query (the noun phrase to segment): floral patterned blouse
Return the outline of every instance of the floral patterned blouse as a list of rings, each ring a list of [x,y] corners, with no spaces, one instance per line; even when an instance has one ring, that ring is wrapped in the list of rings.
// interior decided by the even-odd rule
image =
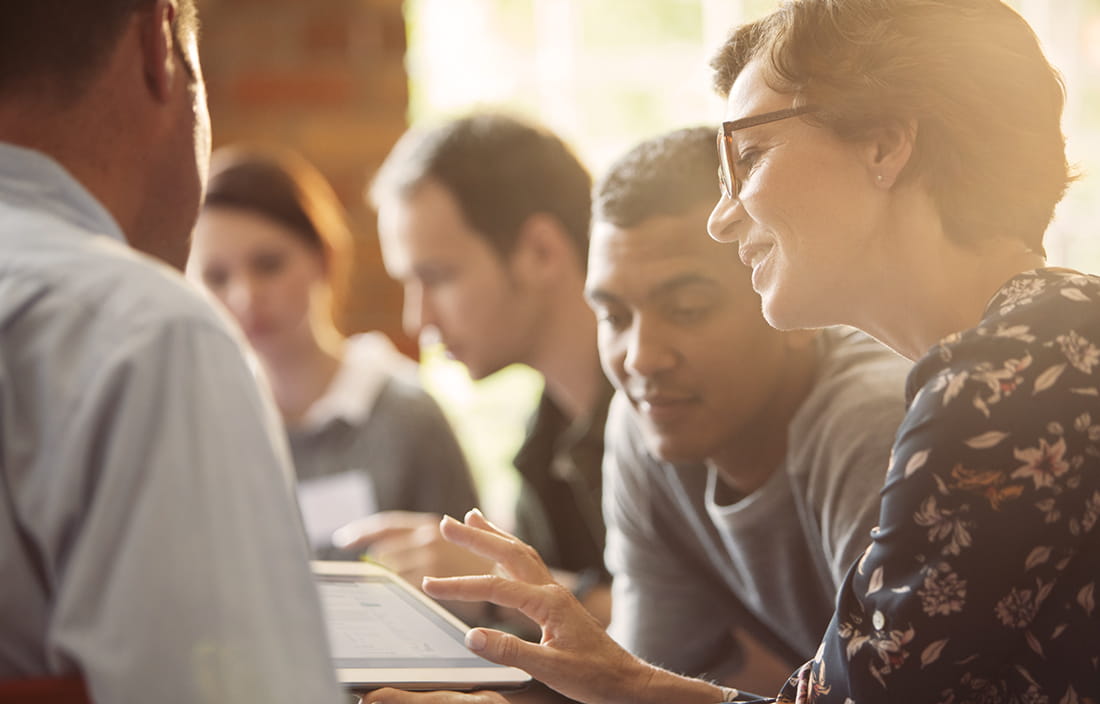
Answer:
[[[896,438],[872,545],[849,573],[838,597],[837,609],[818,652],[786,685],[778,701],[867,704],[873,702],[1071,704],[1100,701],[1100,617],[1096,605],[1100,566],[1100,290],[1100,278],[1062,269],[1043,269],[1014,276],[991,300],[979,327],[945,338],[915,365],[908,384],[909,409]]]

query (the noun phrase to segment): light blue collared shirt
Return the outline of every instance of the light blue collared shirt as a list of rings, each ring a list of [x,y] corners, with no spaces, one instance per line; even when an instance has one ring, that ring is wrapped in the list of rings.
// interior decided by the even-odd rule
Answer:
[[[337,702],[338,696],[316,591],[307,569],[307,551],[284,477],[287,467],[268,399],[257,390],[236,338],[219,315],[172,270],[130,249],[110,213],[59,165],[42,154],[0,143],[0,679],[82,674],[96,702]]]

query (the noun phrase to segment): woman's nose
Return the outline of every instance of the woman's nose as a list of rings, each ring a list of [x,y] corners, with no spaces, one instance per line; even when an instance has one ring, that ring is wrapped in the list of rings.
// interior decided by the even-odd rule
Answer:
[[[735,242],[738,238],[735,232],[738,216],[737,212],[740,204],[739,200],[722,195],[709,216],[707,225],[708,235],[717,242],[726,243]]]

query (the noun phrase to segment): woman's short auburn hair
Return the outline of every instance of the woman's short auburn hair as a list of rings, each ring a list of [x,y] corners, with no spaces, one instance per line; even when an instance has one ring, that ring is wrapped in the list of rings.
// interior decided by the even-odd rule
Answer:
[[[999,236],[1018,238],[1036,252],[1043,252],[1042,236],[1071,179],[1060,122],[1066,94],[1060,75],[1045,58],[1036,35],[1024,19],[1001,0],[790,0],[760,21],[737,28],[711,62],[716,89],[725,96],[745,64],[760,57],[770,87],[793,95],[795,104],[814,104],[822,109],[803,118],[830,129],[844,140],[862,140],[883,127],[916,124],[915,152],[898,180],[919,180],[935,201],[946,233],[963,243]]]

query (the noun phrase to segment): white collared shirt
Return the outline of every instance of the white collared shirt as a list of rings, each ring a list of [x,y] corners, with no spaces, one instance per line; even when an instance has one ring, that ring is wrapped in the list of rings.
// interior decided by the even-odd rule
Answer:
[[[296,429],[307,432],[316,430],[336,419],[342,419],[352,425],[364,425],[383,387],[392,376],[401,377],[412,383],[417,383],[417,364],[400,353],[386,335],[376,330],[352,336],[346,340],[343,359],[340,367],[323,395],[307,409]]]

